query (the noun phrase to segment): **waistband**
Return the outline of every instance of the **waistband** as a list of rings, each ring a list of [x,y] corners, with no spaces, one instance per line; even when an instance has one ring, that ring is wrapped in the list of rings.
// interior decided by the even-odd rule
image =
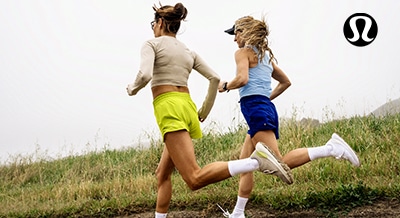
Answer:
[[[158,96],[153,100],[153,104],[156,104],[161,101],[167,99],[172,98],[176,98],[185,99],[191,101],[191,98],[189,93],[181,92],[167,92],[162,94],[161,94]]]
[[[247,101],[259,99],[261,100],[270,101],[269,97],[268,97],[264,95],[249,95],[247,96],[241,97],[239,102],[237,103],[240,103],[242,101]]]

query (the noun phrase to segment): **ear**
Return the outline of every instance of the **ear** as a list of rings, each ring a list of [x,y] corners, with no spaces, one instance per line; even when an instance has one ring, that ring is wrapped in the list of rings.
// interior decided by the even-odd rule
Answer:
[[[160,27],[161,28],[163,24],[163,19],[162,18],[158,18],[158,22],[157,23]]]

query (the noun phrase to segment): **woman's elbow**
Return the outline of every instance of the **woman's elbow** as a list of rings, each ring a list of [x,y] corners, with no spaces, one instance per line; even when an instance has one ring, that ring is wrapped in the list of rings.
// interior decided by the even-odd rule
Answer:
[[[220,82],[220,77],[217,75],[215,75],[211,77],[208,77],[208,79],[211,85],[212,84],[219,84]]]
[[[143,78],[142,76],[143,81],[147,83],[152,79],[152,75],[145,74],[144,76],[143,74]]]
[[[286,87],[288,88],[292,85],[290,81],[288,80],[286,83]]]
[[[248,82],[248,78],[242,78],[244,77],[238,79],[238,83],[239,87],[245,86]]]
[[[286,90],[287,89],[291,86],[291,82],[289,80],[287,81],[283,81],[279,83],[279,87],[280,86],[282,90]]]
[[[219,76],[216,76],[213,78],[215,82],[219,83],[221,79]]]

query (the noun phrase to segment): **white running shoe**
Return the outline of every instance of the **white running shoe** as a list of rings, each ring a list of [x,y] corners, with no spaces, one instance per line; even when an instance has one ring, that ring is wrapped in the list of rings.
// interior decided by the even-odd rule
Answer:
[[[230,214],[228,210],[224,210],[219,204],[216,205],[222,210],[223,214],[224,217],[231,218],[245,218],[244,214],[242,214],[238,216],[234,216],[234,214]]]
[[[292,174],[290,169],[285,163],[275,156],[274,152],[262,143],[259,141],[256,145],[256,149],[250,157],[250,158],[255,159],[259,162],[260,168],[259,166],[259,171],[260,171],[267,174],[272,174],[277,176],[282,180],[288,184],[292,184],[293,183],[293,179]]]
[[[335,133],[334,132],[331,138],[327,143],[327,145],[333,146],[332,147],[331,155],[335,157],[337,159],[344,159],[349,161],[355,166],[360,166],[360,164],[359,159],[354,151],[340,136]]]

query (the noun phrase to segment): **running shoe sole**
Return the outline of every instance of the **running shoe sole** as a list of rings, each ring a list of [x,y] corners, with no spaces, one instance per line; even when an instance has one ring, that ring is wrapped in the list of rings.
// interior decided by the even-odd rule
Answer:
[[[277,176],[282,179],[285,183],[290,184],[294,183],[293,182],[293,177],[290,168],[282,161],[278,158],[276,156],[272,150],[271,150],[265,145],[261,142],[256,143],[256,154],[260,157],[266,159],[272,164],[275,169],[272,170],[268,169],[263,169],[265,170],[260,169],[261,172],[268,174],[272,174]]]

